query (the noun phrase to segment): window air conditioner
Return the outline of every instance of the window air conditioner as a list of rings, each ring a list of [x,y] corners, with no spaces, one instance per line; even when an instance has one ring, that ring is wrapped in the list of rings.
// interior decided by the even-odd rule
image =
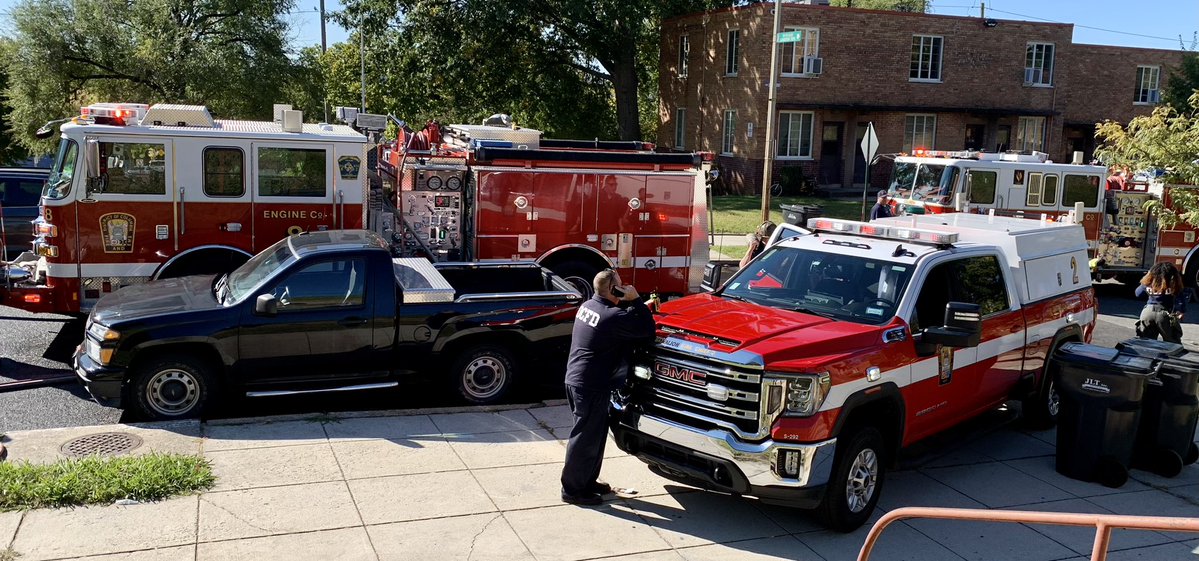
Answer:
[[[823,59],[819,57],[806,56],[804,59],[804,73],[807,74],[817,75],[822,74],[823,66]]]

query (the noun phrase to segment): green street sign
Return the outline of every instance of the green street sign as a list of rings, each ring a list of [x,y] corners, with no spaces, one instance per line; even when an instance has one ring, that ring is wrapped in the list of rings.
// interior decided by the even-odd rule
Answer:
[[[777,43],[793,43],[802,42],[803,38],[803,31],[801,30],[781,32],[777,35]]]

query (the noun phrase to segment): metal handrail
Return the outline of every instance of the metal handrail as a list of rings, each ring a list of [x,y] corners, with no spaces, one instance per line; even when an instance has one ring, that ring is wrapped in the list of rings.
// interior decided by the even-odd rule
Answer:
[[[1106,561],[1112,529],[1176,531],[1199,533],[1199,518],[1163,517],[1020,511],[926,507],[904,507],[889,512],[880,518],[871,529],[858,556],[858,561],[867,561],[882,532],[893,522],[914,518],[926,518],[948,520],[1037,524],[1084,527],[1095,527],[1096,531],[1090,561]]]

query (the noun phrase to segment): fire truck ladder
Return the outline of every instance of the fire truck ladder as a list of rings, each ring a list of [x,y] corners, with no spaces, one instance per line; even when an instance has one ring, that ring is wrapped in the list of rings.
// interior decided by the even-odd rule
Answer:
[[[1175,531],[1199,533],[1199,518],[1163,517],[1066,513],[925,507],[904,507],[889,512],[880,518],[871,529],[858,556],[858,561],[868,561],[881,533],[891,524],[901,520],[917,518],[985,522],[998,522],[1087,527],[1094,527],[1096,531],[1090,561],[1106,561],[1112,529]]]

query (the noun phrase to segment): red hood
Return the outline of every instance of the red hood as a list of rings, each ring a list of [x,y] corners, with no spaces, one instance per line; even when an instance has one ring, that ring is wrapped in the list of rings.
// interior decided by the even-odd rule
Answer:
[[[802,369],[836,360],[863,348],[876,345],[881,339],[881,332],[894,325],[875,326],[828,319],[818,316],[722,298],[707,294],[700,294],[665,303],[656,317],[661,335],[670,335],[706,345],[714,350],[728,352],[745,350],[761,356],[769,367],[785,369]]]

